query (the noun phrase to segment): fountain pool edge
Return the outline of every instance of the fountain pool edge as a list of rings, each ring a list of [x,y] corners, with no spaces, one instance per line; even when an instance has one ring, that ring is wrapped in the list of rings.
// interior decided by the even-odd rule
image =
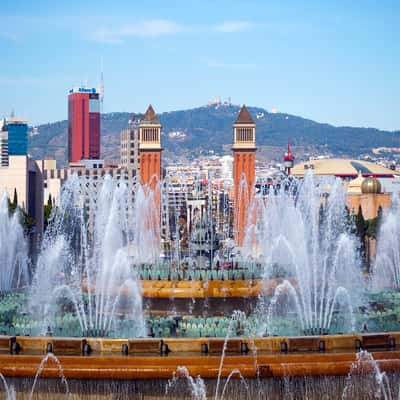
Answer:
[[[0,371],[4,376],[17,377],[34,377],[40,364],[50,345],[63,367],[65,377],[80,379],[170,379],[179,366],[185,366],[193,377],[199,375],[205,379],[217,378],[224,340],[215,338],[181,339],[113,339],[93,338],[87,339],[44,337],[19,337],[14,338],[0,337]],[[382,371],[400,371],[400,351],[395,343],[400,343],[400,331],[381,334],[365,334],[300,337],[236,338],[228,341],[221,377],[227,377],[234,368],[239,369],[245,378],[262,378],[288,376],[328,376],[348,374],[353,363],[360,345],[371,352]],[[59,371],[56,365],[50,360],[43,369],[43,377],[58,377]],[[6,341],[11,340],[20,347],[18,354],[10,354]],[[91,351],[90,355],[84,355],[78,351],[83,344],[90,346]],[[168,351],[162,355],[157,349],[166,344]],[[207,345],[208,353],[204,355],[204,345]],[[124,344],[127,351],[125,356],[122,352]]]

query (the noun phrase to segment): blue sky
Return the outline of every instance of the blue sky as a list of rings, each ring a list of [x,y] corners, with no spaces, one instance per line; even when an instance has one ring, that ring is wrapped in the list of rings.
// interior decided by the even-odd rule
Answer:
[[[18,115],[24,115],[33,124],[65,119],[67,114],[66,92],[71,87],[87,81],[90,87],[98,85],[102,60],[105,85],[104,111],[144,111],[149,102],[160,112],[193,107],[205,104],[216,96],[226,99],[231,96],[232,102],[264,107],[268,110],[274,107],[281,111],[336,125],[369,126],[391,130],[400,129],[400,0],[310,1],[232,1],[219,0],[179,1],[91,1],[71,0],[67,2],[2,0],[0,12],[0,51],[3,59],[0,65],[0,116],[8,115],[13,108]]]

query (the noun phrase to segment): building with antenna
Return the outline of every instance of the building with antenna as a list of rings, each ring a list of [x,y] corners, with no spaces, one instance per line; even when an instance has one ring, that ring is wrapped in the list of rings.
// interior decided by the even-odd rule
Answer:
[[[100,81],[98,89],[100,105],[100,112],[103,113],[103,109],[104,93],[104,81],[103,70],[101,67],[101,72]]]
[[[68,159],[70,163],[76,163],[82,160],[96,160],[100,159],[100,120],[101,116],[100,109],[100,92],[94,88],[79,87],[71,89],[68,94]]]

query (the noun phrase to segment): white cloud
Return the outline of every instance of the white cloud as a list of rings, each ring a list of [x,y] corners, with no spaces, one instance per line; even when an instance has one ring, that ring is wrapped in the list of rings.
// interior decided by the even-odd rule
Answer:
[[[8,32],[4,31],[0,31],[0,39],[3,39],[11,41],[15,41],[17,40],[17,36],[16,33],[10,31]]]
[[[143,38],[153,38],[178,34],[183,33],[196,33],[209,32],[232,33],[244,31],[254,28],[256,24],[246,21],[226,21],[218,24],[208,25],[184,25],[170,20],[162,19],[155,19],[138,22],[130,24],[120,24],[117,27],[115,21],[112,27],[106,26],[97,30],[88,37],[92,40],[103,43],[121,43],[126,39],[130,37]]]
[[[161,20],[152,20],[144,21],[128,25],[123,25],[116,28],[103,28],[95,31],[91,38],[96,41],[108,43],[119,43],[123,41],[123,39],[131,37],[157,37],[176,34],[183,30],[183,27],[172,21],[159,19]]]
[[[226,21],[221,23],[214,26],[215,30],[220,32],[229,33],[233,33],[237,32],[246,31],[252,29],[256,26],[255,24],[247,21]]]

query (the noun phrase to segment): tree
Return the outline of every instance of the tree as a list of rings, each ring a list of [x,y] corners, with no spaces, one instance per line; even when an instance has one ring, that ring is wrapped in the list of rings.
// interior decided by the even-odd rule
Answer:
[[[44,229],[46,229],[48,225],[50,219],[53,206],[52,197],[50,193],[48,199],[46,206],[45,204],[44,209]]]
[[[362,209],[360,205],[357,213],[355,222],[356,226],[356,233],[359,238],[360,242],[360,249],[361,257],[363,261],[363,264],[366,265],[366,237],[367,225],[363,216]]]
[[[357,212],[355,223],[356,221],[356,232],[360,239],[365,239],[366,227],[365,219],[364,219],[361,206],[359,206],[358,213]]]
[[[18,204],[18,200],[16,188],[14,188],[13,204],[12,202],[14,209],[16,208]]]
[[[36,223],[35,219],[29,215],[26,211],[17,205],[18,200],[16,190],[14,190],[14,198],[12,203],[9,198],[8,201],[9,214],[11,215],[15,213],[17,210],[18,214],[19,212],[20,222],[24,229],[26,235],[30,234],[33,228],[35,227]]]

